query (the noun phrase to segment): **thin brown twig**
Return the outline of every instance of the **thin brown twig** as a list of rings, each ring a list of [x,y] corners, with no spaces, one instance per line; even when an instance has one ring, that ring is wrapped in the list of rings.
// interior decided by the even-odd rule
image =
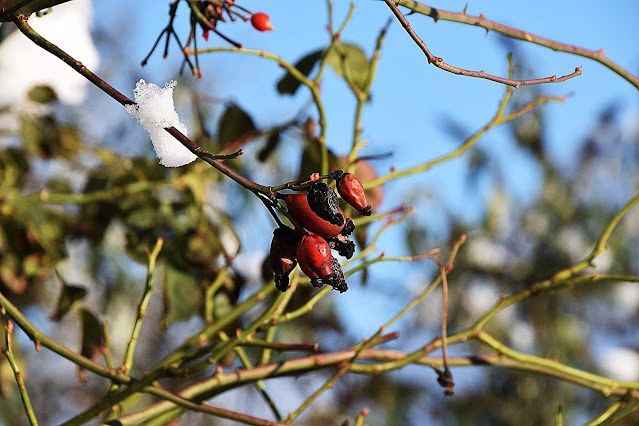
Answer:
[[[468,15],[465,9],[461,12],[455,12],[438,9],[429,6],[412,0],[398,0],[398,4],[409,9],[413,12],[425,15],[434,19],[435,21],[442,20],[476,26],[484,28],[487,32],[491,30],[512,38],[529,42],[558,51],[564,52],[587,58],[598,62],[610,69],[639,89],[639,77],[631,73],[604,55],[605,49],[594,50],[584,48],[553,40],[540,36],[488,19],[482,13],[478,16]]]
[[[446,268],[442,262],[433,255],[428,256],[437,263],[439,267],[440,274],[442,285],[442,295],[443,299],[441,336],[442,344],[443,366],[443,371],[436,370],[438,375],[438,382],[444,389],[444,395],[451,396],[454,394],[454,384],[448,363],[447,340],[447,324],[448,302],[448,290],[447,273]],[[465,238],[460,238],[461,242],[465,241]],[[452,263],[452,256],[450,263]]]
[[[482,70],[478,71],[467,70],[445,63],[442,58],[433,55],[427,47],[425,43],[414,31],[407,20],[397,6],[394,0],[383,0],[392,11],[407,32],[424,53],[429,63],[443,70],[459,75],[486,79],[518,88],[525,85],[533,85],[547,83],[555,83],[562,82],[582,74],[582,67],[577,67],[574,72],[561,77],[553,76],[535,79],[523,80],[515,80],[508,78],[501,77],[486,73]]]

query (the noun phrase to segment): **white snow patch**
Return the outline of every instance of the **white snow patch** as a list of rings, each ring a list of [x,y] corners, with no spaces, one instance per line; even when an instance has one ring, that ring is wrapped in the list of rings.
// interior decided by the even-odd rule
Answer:
[[[154,149],[161,165],[168,167],[178,167],[190,163],[198,157],[190,151],[172,136],[163,129],[167,127],[174,127],[182,133],[187,136],[187,129],[185,124],[181,123],[173,102],[173,91],[178,82],[173,80],[167,83],[164,88],[152,83],[147,83],[141,78],[134,89],[134,99],[136,104],[125,106],[126,111],[131,115],[149,132]]]

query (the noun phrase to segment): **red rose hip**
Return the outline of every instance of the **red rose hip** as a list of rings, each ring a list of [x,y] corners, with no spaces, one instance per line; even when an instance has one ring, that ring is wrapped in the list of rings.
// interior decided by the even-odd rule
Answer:
[[[296,254],[301,269],[311,280],[311,284],[315,287],[321,287],[323,284],[322,280],[333,274],[332,261],[333,260],[330,248],[328,244],[324,239],[317,235],[311,233],[301,238],[297,247]]]
[[[337,180],[337,189],[341,197],[349,204],[359,211],[361,215],[370,216],[371,214],[371,207],[367,201],[362,184],[356,176],[350,173],[343,173]]]
[[[272,31],[273,29],[272,25],[270,21],[270,17],[265,13],[259,12],[252,15],[251,20],[253,27],[259,31]]]
[[[284,198],[289,212],[299,225],[324,238],[330,238],[340,233],[348,222],[345,219],[341,225],[335,225],[326,220],[319,217],[316,213],[312,211],[308,203],[307,196],[303,194],[288,194]],[[339,208],[339,213],[344,216],[343,212]]]

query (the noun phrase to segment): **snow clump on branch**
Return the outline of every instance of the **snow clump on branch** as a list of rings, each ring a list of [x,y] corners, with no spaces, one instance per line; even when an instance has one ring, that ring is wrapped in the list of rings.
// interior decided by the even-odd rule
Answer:
[[[142,78],[136,85],[134,92],[135,104],[125,106],[126,111],[131,115],[149,132],[154,149],[161,165],[168,167],[178,167],[193,162],[197,157],[164,129],[168,127],[174,127],[186,136],[188,131],[185,124],[181,123],[173,102],[173,91],[178,82],[172,80],[164,85],[164,89],[153,83],[146,83]]]

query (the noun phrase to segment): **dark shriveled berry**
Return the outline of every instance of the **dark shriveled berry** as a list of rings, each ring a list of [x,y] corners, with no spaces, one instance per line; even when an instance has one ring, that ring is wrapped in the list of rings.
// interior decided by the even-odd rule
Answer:
[[[344,223],[344,219],[339,210],[339,202],[334,190],[323,182],[314,181],[310,186],[307,192],[307,199],[311,210],[323,219],[334,225],[342,226]]]
[[[274,230],[270,250],[270,263],[274,273],[274,280],[276,288],[283,292],[287,290],[289,284],[289,280],[288,276],[297,264],[296,253],[298,237],[293,229],[283,226]]]

